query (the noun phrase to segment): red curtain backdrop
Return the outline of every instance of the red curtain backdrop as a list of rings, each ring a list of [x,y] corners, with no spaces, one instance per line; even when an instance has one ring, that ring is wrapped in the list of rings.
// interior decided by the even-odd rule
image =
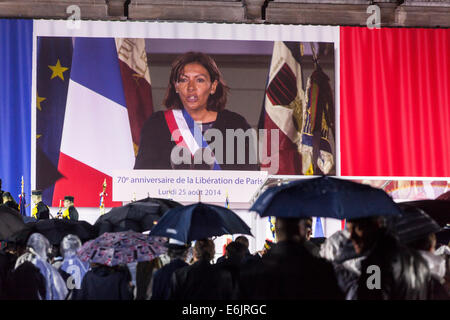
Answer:
[[[340,33],[340,130],[341,176],[406,176],[429,177],[450,177],[450,29],[416,29],[394,28],[371,29],[359,27],[342,27]]]

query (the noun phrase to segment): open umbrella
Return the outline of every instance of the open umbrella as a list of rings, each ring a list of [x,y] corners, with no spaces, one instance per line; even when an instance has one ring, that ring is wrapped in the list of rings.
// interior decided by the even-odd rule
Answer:
[[[229,209],[223,207],[199,202],[188,206],[174,208],[165,213],[164,215],[150,232],[150,235],[172,238],[185,243],[214,236],[220,236],[226,234],[245,234],[252,235],[248,226],[239,216]]]
[[[145,261],[149,261],[166,252],[165,242],[161,239],[150,237],[141,233],[131,231],[104,233],[98,237],[85,243],[76,253],[82,261],[88,261],[92,263],[98,263],[103,265],[112,266],[127,264],[136,261],[140,262]]]
[[[393,229],[398,236],[401,242],[407,244],[427,236],[432,233],[436,233],[442,230],[442,229],[434,219],[433,219],[421,209],[417,207],[408,207],[404,209],[402,214],[397,216],[393,218]]]
[[[450,201],[444,200],[419,200],[415,201],[404,202],[397,204],[403,209],[410,207],[415,207],[423,210],[428,215],[438,223],[441,227],[445,227],[448,224],[450,224]]]
[[[0,240],[5,240],[9,237],[14,233],[24,228],[25,228],[25,224],[23,220],[21,215],[15,210],[1,204],[0,209]]]
[[[155,224],[159,219],[168,209],[162,208],[161,204],[152,202],[133,202],[123,206],[112,208],[109,212],[99,217],[95,223],[99,230],[99,235],[105,232],[115,232],[131,230],[138,232],[144,232],[152,229]]]
[[[436,200],[441,200],[450,201],[450,191],[448,191],[444,193],[437,197]]]
[[[250,209],[251,211],[255,211],[262,216],[272,216],[290,218],[315,217],[329,217],[337,219],[353,219],[374,216],[395,215],[401,213],[401,210],[388,194],[382,190],[348,180],[340,179],[325,176],[323,177],[293,181],[284,185],[273,187],[268,189],[260,196],[257,199]]]
[[[46,237],[52,245],[59,245],[64,237],[69,234],[77,235],[82,242],[93,239],[98,235],[98,231],[96,227],[85,221],[75,221],[63,219],[46,219],[33,222],[27,223],[25,228],[15,233],[8,238],[8,241],[20,244],[26,244],[30,235],[34,233],[40,233]]]
[[[134,202],[135,203],[155,203],[160,205],[161,211],[162,211],[161,216],[167,211],[170,209],[177,207],[182,206],[182,204],[178,202],[169,199],[146,197],[148,198],[141,199]]]

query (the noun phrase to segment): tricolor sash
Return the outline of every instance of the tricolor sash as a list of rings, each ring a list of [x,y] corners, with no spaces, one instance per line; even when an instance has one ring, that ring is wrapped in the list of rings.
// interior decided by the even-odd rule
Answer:
[[[208,144],[204,138],[200,128],[186,110],[174,109],[165,111],[164,113],[167,125],[172,136],[172,140],[179,146],[183,147],[189,150],[192,156],[200,149],[210,149]],[[215,158],[214,159],[214,163],[213,170],[219,170],[221,169]],[[212,155],[212,151],[210,150]]]

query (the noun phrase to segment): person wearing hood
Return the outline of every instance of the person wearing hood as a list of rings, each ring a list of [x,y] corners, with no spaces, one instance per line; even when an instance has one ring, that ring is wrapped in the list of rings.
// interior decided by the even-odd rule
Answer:
[[[344,229],[336,232],[326,239],[320,248],[319,256],[326,259],[332,263],[335,271],[339,286],[346,296],[346,300],[356,300],[356,293],[358,285],[358,279],[361,274],[361,261],[366,257],[363,255],[358,255],[355,251],[352,243],[350,239],[350,234],[348,230]]]
[[[81,261],[75,252],[81,247],[82,243],[78,236],[70,234],[65,236],[61,242],[60,248],[60,252],[63,259],[60,263],[58,269],[68,284],[68,288],[70,292],[69,299],[74,299],[79,292],[81,286],[81,282],[84,276],[89,269],[89,263]]]
[[[65,300],[68,295],[68,290],[65,282],[57,270],[48,262],[48,255],[51,251],[50,241],[41,234],[35,233],[28,238],[26,252],[17,259],[15,266],[16,271],[23,263],[29,262],[37,268],[45,279],[45,300]]]

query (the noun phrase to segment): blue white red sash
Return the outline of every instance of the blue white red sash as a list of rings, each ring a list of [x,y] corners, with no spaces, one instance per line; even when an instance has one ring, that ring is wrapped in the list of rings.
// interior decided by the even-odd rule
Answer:
[[[172,110],[168,110],[164,112],[165,118],[173,139],[177,145],[188,149],[192,156],[197,152],[200,148],[209,149],[209,146],[203,136],[200,128],[195,122],[186,110],[174,109]],[[213,170],[219,170],[221,169],[215,158]]]

